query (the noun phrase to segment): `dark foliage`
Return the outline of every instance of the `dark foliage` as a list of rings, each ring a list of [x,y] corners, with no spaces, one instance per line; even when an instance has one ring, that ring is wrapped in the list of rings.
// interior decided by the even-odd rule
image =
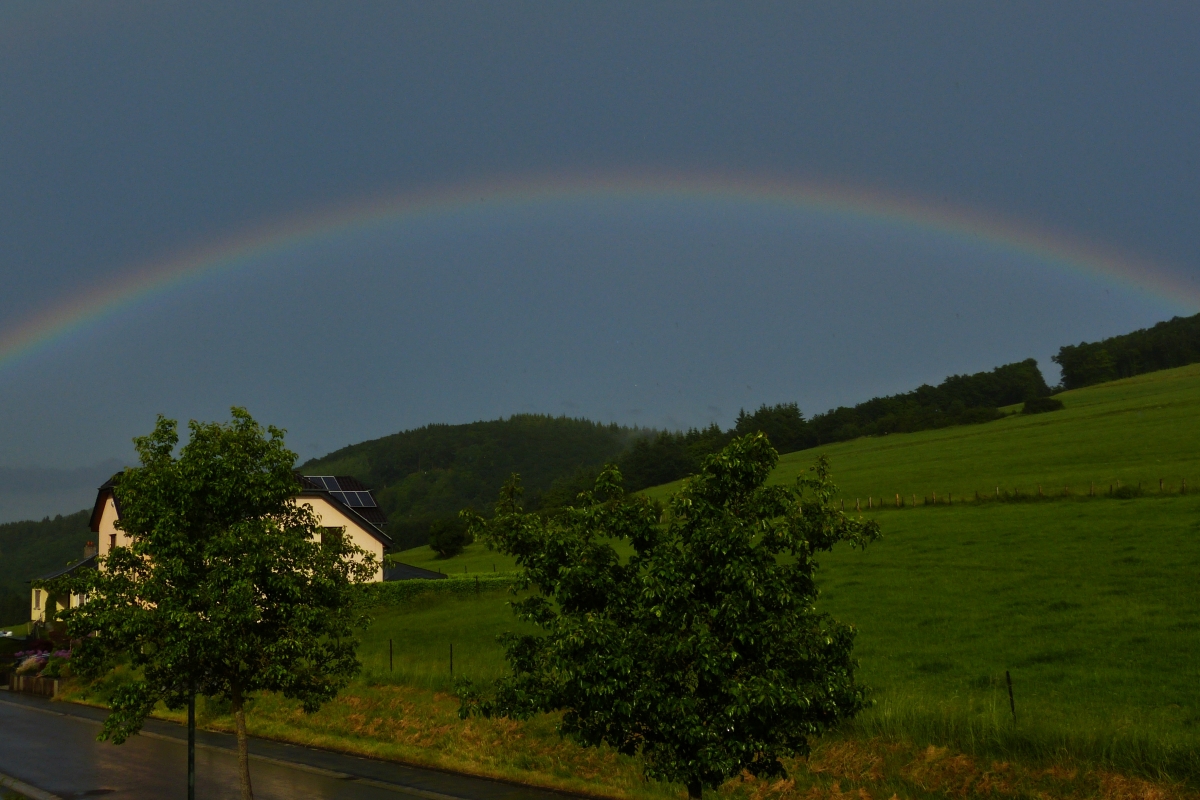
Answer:
[[[459,518],[446,518],[436,520],[431,524],[429,532],[429,546],[443,558],[448,558],[461,553],[465,546],[471,543],[473,539],[465,523]]]
[[[0,577],[0,624],[8,625],[28,622],[30,613],[30,579],[80,559],[86,542],[94,537],[89,528],[89,511],[85,510],[65,516],[48,517],[40,521],[28,521],[14,522],[0,525],[0,565],[4,565]]]
[[[1030,399],[1025,402],[1022,411],[1023,414],[1034,414],[1050,412],[1060,410],[1064,407],[1062,401],[1052,397],[1044,397]]]
[[[616,461],[629,489],[634,491],[675,480],[696,471],[704,457],[720,450],[734,437],[761,431],[781,453],[791,452],[870,435],[883,435],[986,422],[1001,418],[998,408],[1051,394],[1034,358],[985,372],[951,376],[937,386],[924,385],[910,392],[873,399],[849,408],[840,407],[806,420],[796,404],[763,405],[754,413],[740,412],[735,427],[726,433],[715,427],[683,433],[664,433],[638,441],[632,449]]]
[[[984,422],[999,418],[998,407],[1020,403],[1028,399],[1050,395],[1050,391],[1033,358],[976,374],[950,376],[937,386],[924,385],[906,393],[873,399],[852,408],[841,407],[814,417],[810,422],[806,448],[866,435],[885,435]]]
[[[460,425],[432,425],[349,447],[303,465],[303,473],[350,474],[370,485],[388,517],[389,533],[402,549],[428,543],[433,525],[454,518],[461,507],[481,511],[513,472],[523,475],[530,510],[564,508],[592,486],[604,463],[616,463],[631,491],[671,482],[698,471],[704,459],[726,446],[734,437],[763,432],[779,452],[791,452],[870,435],[908,432],[991,421],[1002,416],[997,409],[1051,393],[1033,358],[975,374],[950,376],[937,386],[924,385],[911,392],[873,399],[849,408],[843,406],[807,420],[795,402],[762,407],[752,412],[741,411],[733,428],[724,432],[718,425],[678,432],[659,432],[559,417],[523,415],[501,420]]]
[[[744,410],[740,411],[732,433],[738,437],[757,432],[764,433],[778,452],[785,453],[805,448],[809,444],[806,420],[795,402],[771,406],[763,405],[756,411],[748,415]]]
[[[518,560],[521,584],[536,587],[536,595],[512,604],[519,617],[541,628],[541,634],[504,636],[511,673],[484,693],[467,681],[459,681],[463,717],[473,714],[525,717],[539,712],[563,711],[562,731],[586,746],[606,744],[626,754],[641,753],[648,777],[685,784],[692,798],[744,771],[761,776],[784,775],[783,758],[807,754],[810,740],[862,708],[864,694],[854,678],[853,629],[816,610],[815,556],[842,541],[860,547],[879,536],[878,523],[849,519],[833,507],[833,488],[825,458],[793,486],[766,486],[766,479],[779,459],[763,434],[736,438],[718,453],[703,460],[700,471],[672,498],[665,525],[661,506],[623,492],[619,470],[607,468],[577,506],[552,516],[524,512],[516,479],[505,486],[491,521],[476,517],[473,526],[482,539]],[[635,553],[623,562],[611,543],[626,540]]]
[[[685,432],[660,432],[655,437],[639,439],[630,450],[620,457],[617,463],[631,491],[672,481],[697,471],[705,457],[721,449],[731,438],[715,424],[704,429],[691,429]]]
[[[592,478],[601,465],[615,458],[646,432],[615,425],[606,425],[584,420],[542,415],[517,415],[506,419],[457,425],[436,424],[353,445],[302,465],[304,474],[351,474],[374,489],[377,501],[388,516],[388,531],[401,549],[425,544],[435,521],[456,519],[461,508],[484,509],[492,502],[497,491],[515,471],[525,476],[531,507],[542,507],[542,497],[553,490],[559,501],[572,499],[577,492],[561,483],[580,471]]]
[[[1145,329],[1091,343],[1063,346],[1052,359],[1062,369],[1062,387],[1068,390],[1154,371],[1172,368],[1200,362],[1200,314],[1189,317],[1176,317]]]

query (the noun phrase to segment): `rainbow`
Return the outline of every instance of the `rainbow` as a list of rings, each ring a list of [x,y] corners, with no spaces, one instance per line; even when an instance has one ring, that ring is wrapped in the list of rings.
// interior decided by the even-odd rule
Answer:
[[[404,221],[462,216],[468,219],[472,213],[529,208],[570,201],[596,200],[673,202],[704,201],[838,215],[853,220],[935,233],[980,246],[994,247],[1118,285],[1125,289],[1155,295],[1181,310],[1200,310],[1200,290],[1168,270],[1023,224],[968,210],[871,190],[735,176],[623,175],[530,178],[471,184],[376,199],[314,215],[295,217],[180,254],[172,259],[130,271],[0,329],[0,370],[90,329],[106,319],[203,278],[246,268],[265,258]]]

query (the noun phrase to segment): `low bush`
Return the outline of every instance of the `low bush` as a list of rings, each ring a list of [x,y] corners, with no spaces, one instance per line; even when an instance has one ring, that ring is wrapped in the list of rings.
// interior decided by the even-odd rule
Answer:
[[[1025,401],[1022,411],[1023,414],[1033,414],[1050,412],[1064,409],[1062,401],[1056,398],[1050,397],[1039,397],[1029,399]]]
[[[448,558],[460,554],[465,547],[473,542],[473,538],[462,521],[455,517],[453,518],[436,520],[429,528],[429,546],[443,558]]]

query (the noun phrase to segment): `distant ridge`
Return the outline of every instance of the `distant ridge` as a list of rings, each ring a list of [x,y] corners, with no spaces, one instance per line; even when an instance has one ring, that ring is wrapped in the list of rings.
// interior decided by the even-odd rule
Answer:
[[[41,518],[58,514],[67,514],[92,505],[96,488],[113,474],[126,466],[121,460],[110,459],[91,466],[72,469],[0,467],[0,523]]]

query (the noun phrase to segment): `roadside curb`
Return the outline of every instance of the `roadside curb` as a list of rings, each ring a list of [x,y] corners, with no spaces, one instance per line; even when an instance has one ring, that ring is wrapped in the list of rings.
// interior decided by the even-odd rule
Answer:
[[[64,800],[59,796],[48,792],[23,782],[10,776],[0,773],[0,788],[6,789],[15,792],[33,800]]]

